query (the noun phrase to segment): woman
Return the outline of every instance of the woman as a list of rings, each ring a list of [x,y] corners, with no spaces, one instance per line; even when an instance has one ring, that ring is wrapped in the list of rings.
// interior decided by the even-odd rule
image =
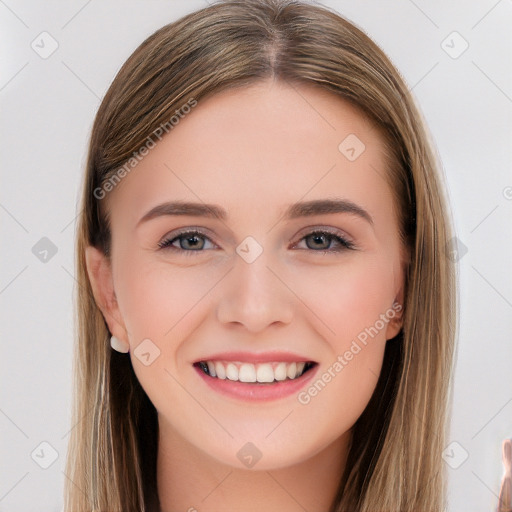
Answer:
[[[454,271],[445,249],[451,230],[437,166],[421,118],[403,80],[382,51],[355,26],[329,10],[297,1],[223,1],[191,14],[155,32],[132,54],[115,78],[98,111],[91,136],[77,243],[78,329],[74,428],[68,451],[66,511],[270,510],[428,512],[445,510],[445,477],[441,454],[445,446],[448,397],[454,347]]]

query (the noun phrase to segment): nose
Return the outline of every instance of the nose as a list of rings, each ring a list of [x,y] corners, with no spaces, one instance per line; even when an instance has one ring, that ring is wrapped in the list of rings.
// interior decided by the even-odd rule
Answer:
[[[240,257],[236,257],[234,267],[227,275],[219,292],[220,298],[217,307],[217,320],[223,324],[237,324],[254,333],[261,331],[273,324],[289,324],[293,316],[293,294],[286,285],[286,279],[280,274],[279,267],[273,259],[267,256],[268,252],[264,251],[253,263],[248,263]]]

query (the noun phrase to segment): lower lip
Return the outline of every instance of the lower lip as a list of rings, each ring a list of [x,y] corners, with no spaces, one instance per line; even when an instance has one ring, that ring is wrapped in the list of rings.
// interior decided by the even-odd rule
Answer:
[[[199,375],[210,388],[224,395],[241,400],[250,401],[268,401],[281,399],[297,393],[311,380],[316,373],[319,365],[317,363],[315,366],[296,379],[288,379],[271,383],[245,383],[237,381],[232,381],[228,379],[221,379],[207,375],[201,368],[194,366]]]

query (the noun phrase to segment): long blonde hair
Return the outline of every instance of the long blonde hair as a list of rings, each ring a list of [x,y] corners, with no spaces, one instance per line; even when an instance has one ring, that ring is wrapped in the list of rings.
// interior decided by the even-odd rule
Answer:
[[[108,327],[94,299],[85,264],[85,247],[92,244],[110,255],[110,226],[96,191],[124,165],[152,134],[192,97],[200,103],[207,96],[231,87],[242,87],[271,77],[292,84],[313,84],[348,100],[375,123],[386,144],[389,159],[387,178],[394,195],[403,243],[411,257],[406,272],[403,328],[395,339],[388,341],[380,378],[369,404],[355,425],[347,463],[331,512],[441,512],[445,507],[446,478],[442,457],[447,430],[454,348],[456,299],[454,267],[444,250],[452,235],[442,181],[423,121],[402,78],[382,51],[360,29],[325,7],[291,0],[226,0],[192,13],[158,30],[140,45],[121,68],[101,103],[92,128],[77,235],[76,255],[77,297],[73,428],[69,442],[65,486],[65,512],[130,511],[158,512],[159,508],[156,484],[158,427],[156,411],[135,376],[130,360],[110,349]]]

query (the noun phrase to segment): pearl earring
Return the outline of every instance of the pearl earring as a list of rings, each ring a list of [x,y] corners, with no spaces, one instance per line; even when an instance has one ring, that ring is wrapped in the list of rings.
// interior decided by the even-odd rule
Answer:
[[[114,336],[111,336],[110,344],[111,344],[112,349],[113,349],[121,353],[128,353],[129,351],[129,346],[124,342],[120,340]]]

